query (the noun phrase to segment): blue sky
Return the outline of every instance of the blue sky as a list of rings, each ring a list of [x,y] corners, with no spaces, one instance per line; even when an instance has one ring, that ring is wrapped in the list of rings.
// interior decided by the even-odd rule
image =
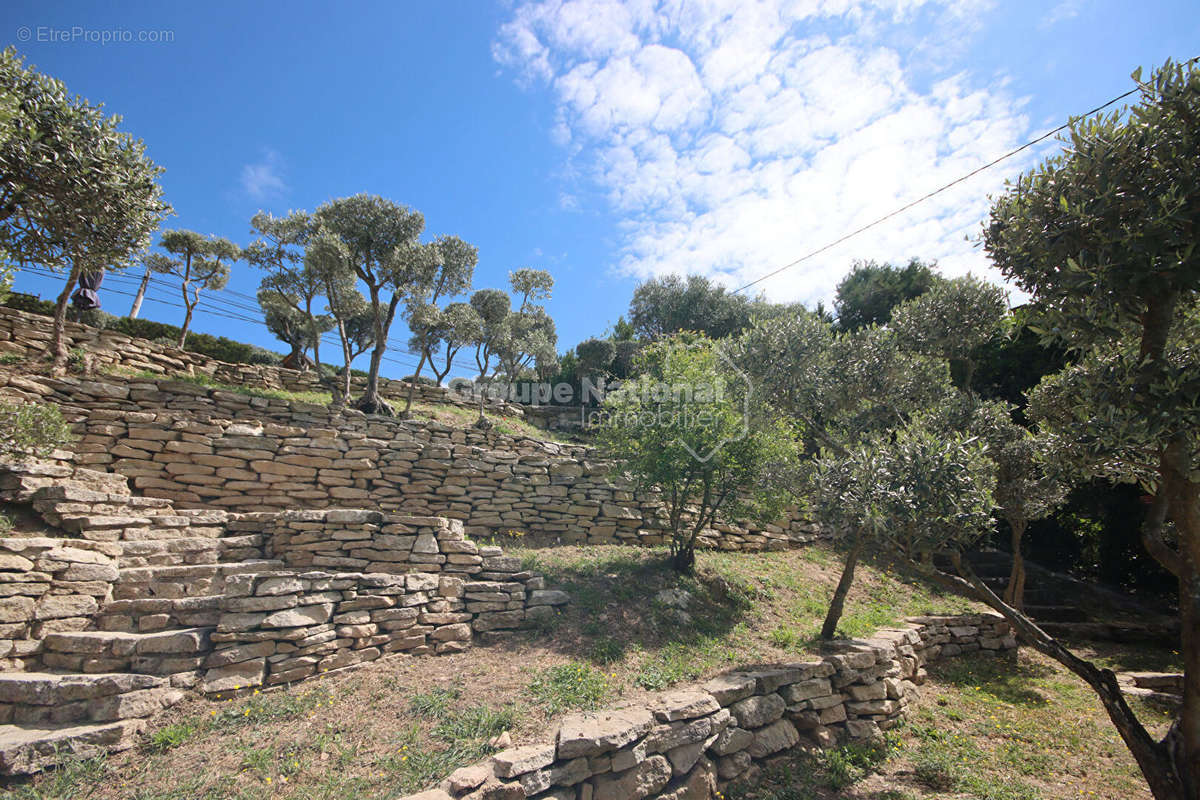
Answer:
[[[549,269],[558,281],[549,308],[558,325],[561,351],[612,326],[640,279],[673,272],[706,274],[734,287],[770,271],[1131,87],[1132,68],[1200,55],[1200,18],[1192,0],[1113,1],[1065,0],[721,0],[619,3],[608,0],[365,3],[54,3],[9,1],[0,12],[2,40],[78,94],[106,104],[166,170],[162,185],[177,213],[163,227],[192,229],[250,243],[248,220],[260,207],[278,214],[357,192],[376,193],[423,211],[427,235],[456,234],[480,247],[476,287],[503,286],[509,271],[526,265]],[[774,300],[826,301],[853,259],[937,258],[947,274],[988,271],[972,242],[992,191],[1048,151],[1044,148],[1011,161],[758,287]],[[261,326],[201,310],[193,328],[283,350]],[[262,275],[242,263],[209,307],[244,315]],[[163,284],[153,288],[142,316],[177,323],[183,311],[156,301],[176,296]],[[130,280],[115,279],[100,293],[106,311],[126,313]],[[53,280],[19,275],[16,289],[54,296]],[[386,372],[402,374],[407,356],[395,352]],[[135,41],[94,43],[108,30]],[[402,342],[408,334],[399,320],[391,335]]]

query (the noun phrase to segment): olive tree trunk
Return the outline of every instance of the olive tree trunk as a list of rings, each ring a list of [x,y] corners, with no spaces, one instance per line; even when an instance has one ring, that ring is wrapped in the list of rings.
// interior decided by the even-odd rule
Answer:
[[[56,302],[50,351],[52,358],[52,374],[62,374],[65,370],[68,354],[68,350],[64,340],[66,317],[70,296],[76,285],[83,270],[77,259],[72,259],[72,266],[66,283]]]
[[[1197,787],[1190,776],[1195,775],[1186,740],[1186,721],[1182,715],[1162,741],[1154,741],[1128,705],[1114,672],[1106,668],[1100,668],[1069,651],[1022,613],[1005,602],[990,589],[956,553],[953,558],[958,576],[933,571],[939,581],[974,596],[1004,616],[1023,641],[1064,666],[1086,683],[1098,697],[1115,728],[1135,760],[1156,800],[1200,800]],[[1192,602],[1192,610],[1183,610],[1185,664],[1187,659],[1188,639],[1197,640],[1196,633],[1187,633],[1186,626],[1200,624],[1195,608],[1200,596],[1198,592]]]
[[[400,299],[399,294],[393,294],[385,312],[380,301],[378,287],[368,286],[375,317],[375,344],[371,356],[367,382],[363,396],[355,403],[358,409],[369,414],[394,415],[393,409],[379,396],[378,385],[382,359],[387,347],[387,335],[395,315],[396,309]]]
[[[1024,611],[1024,597],[1026,578],[1026,571],[1022,551],[1022,543],[1027,524],[1021,520],[1010,520],[1012,559],[1012,567],[1003,598],[1004,602],[1020,611]]]
[[[863,547],[860,537],[856,534],[847,555],[842,574],[836,588],[820,633],[821,638],[825,640],[833,640],[835,633],[844,609],[845,600],[852,585],[856,566],[861,554]]]

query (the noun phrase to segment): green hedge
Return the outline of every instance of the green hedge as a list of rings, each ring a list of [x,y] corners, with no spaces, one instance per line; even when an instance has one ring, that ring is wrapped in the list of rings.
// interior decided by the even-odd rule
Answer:
[[[184,350],[230,363],[263,364],[277,365],[281,359],[281,355],[257,346],[235,341],[225,337],[190,331]],[[89,311],[78,315],[78,320],[91,326],[173,346],[178,340],[181,329],[177,326],[139,318],[117,317],[102,311]],[[2,304],[18,310],[45,316],[53,316],[55,303],[26,294],[12,293]]]

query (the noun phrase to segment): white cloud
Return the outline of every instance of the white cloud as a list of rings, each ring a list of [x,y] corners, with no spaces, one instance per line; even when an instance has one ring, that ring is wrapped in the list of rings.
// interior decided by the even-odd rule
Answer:
[[[1006,152],[1030,133],[1022,102],[1001,85],[983,85],[952,63],[992,0],[641,0],[623,4],[608,0],[525,0],[501,29],[492,52],[520,81],[550,87],[558,104],[553,136],[571,167],[567,194],[575,198],[596,187],[622,219],[618,270],[638,276],[699,272],[738,286],[815,249]],[[987,271],[984,256],[963,237],[975,233],[988,208],[986,195],[1033,157],[1028,155],[945,193],[761,285],[774,300],[827,298],[854,258],[901,261],[913,256],[939,259],[946,274]]]
[[[261,160],[256,163],[250,163],[243,166],[240,177],[241,188],[253,200],[260,201],[279,196],[285,192],[287,187],[282,176],[283,161],[280,155],[273,150],[266,150]]]
[[[1084,0],[1059,0],[1049,11],[1039,24],[1039,28],[1046,29],[1059,23],[1076,17],[1082,12],[1084,5]]]

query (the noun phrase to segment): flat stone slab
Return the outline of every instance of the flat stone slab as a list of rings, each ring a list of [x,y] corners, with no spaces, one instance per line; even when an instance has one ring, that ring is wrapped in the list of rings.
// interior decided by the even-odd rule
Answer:
[[[29,774],[56,764],[63,757],[91,758],[105,752],[127,749],[136,743],[136,735],[144,729],[145,720],[124,720],[102,724],[47,726],[0,725],[0,774],[11,775]]]
[[[563,720],[560,726],[557,739],[558,759],[564,760],[582,756],[598,755],[619,748],[636,740],[653,727],[654,721],[648,708],[630,708],[603,712],[573,715]]]
[[[167,683],[167,678],[128,673],[66,674],[35,672],[19,673],[0,673],[0,703],[39,705],[53,705],[80,700],[100,698],[135,691],[160,687]]]

